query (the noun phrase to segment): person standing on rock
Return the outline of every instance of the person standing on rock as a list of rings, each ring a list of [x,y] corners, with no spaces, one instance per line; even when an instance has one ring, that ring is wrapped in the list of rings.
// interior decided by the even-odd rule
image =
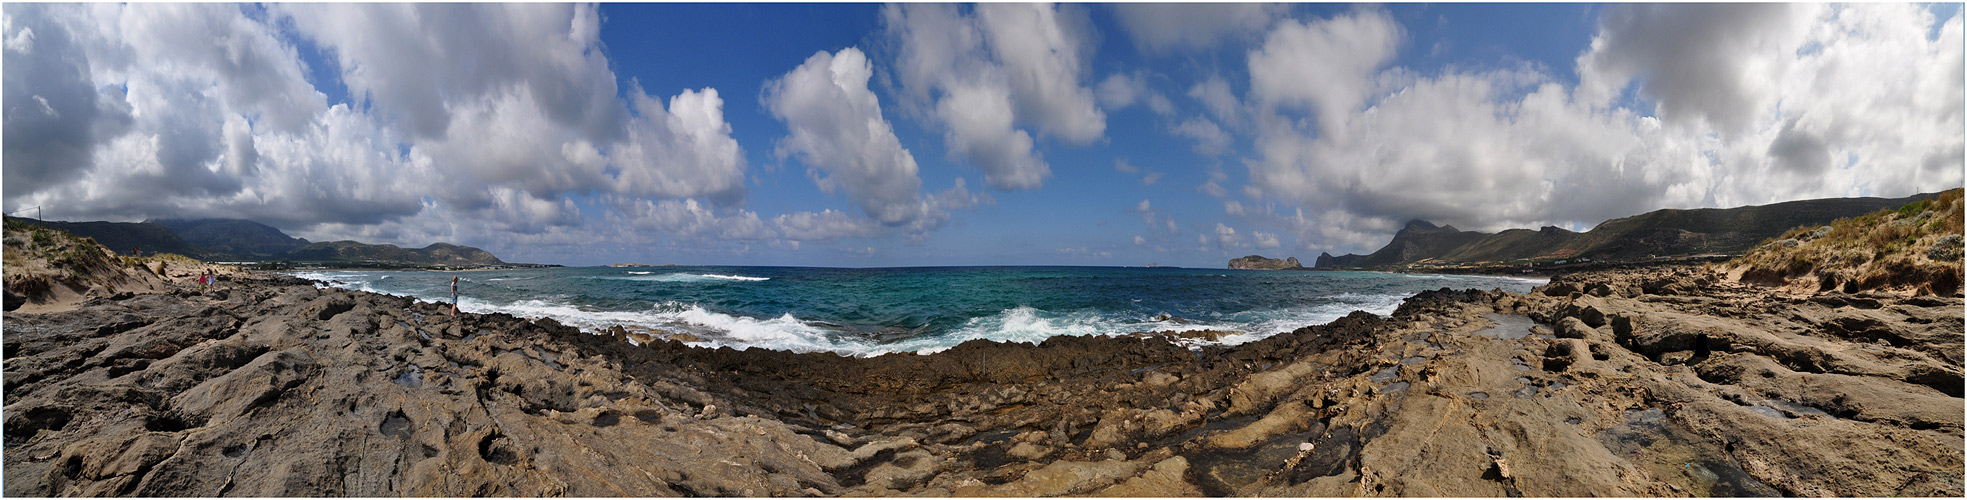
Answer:
[[[459,279],[455,274],[451,282],[452,306],[451,316],[456,317],[458,314],[457,306],[459,298],[458,287]]]

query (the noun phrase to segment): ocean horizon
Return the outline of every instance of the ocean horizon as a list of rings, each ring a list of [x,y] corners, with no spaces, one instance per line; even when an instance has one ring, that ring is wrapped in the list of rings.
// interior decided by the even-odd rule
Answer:
[[[677,266],[621,267],[596,266],[456,272],[344,269],[291,272],[296,277],[323,281],[329,286],[448,303],[450,277],[460,277],[461,311],[552,319],[594,334],[616,327],[653,330],[702,347],[760,348],[798,352],[825,352],[864,357],[896,352],[933,353],[976,339],[1036,343],[1055,336],[1124,335],[1140,332],[1223,332],[1215,335],[1178,338],[1188,346],[1235,345],[1334,320],[1357,310],[1385,316],[1415,293],[1442,288],[1525,292],[1547,281],[1541,278],[1341,271],[1268,271],[1162,267],[978,266],[855,268],[758,266]]]

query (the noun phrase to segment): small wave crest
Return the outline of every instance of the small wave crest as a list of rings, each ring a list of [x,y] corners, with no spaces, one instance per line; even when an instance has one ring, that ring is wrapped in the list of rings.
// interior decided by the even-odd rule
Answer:
[[[945,334],[906,340],[889,346],[893,352],[916,352],[925,354],[944,350],[974,339],[1037,343],[1054,336],[1126,335],[1138,332],[1187,332],[1202,331],[1235,332],[1212,340],[1197,338],[1176,340],[1190,347],[1205,345],[1238,345],[1304,327],[1328,323],[1358,310],[1384,316],[1392,313],[1406,297],[1402,295],[1341,294],[1322,304],[1293,308],[1210,315],[1206,318],[1190,318],[1179,321],[1159,321],[1152,317],[1088,310],[1057,312],[1022,306],[1004,310],[994,315],[974,318]]]
[[[678,283],[737,282],[758,282],[771,280],[767,277],[757,277],[738,275],[704,274],[688,273],[671,273],[659,275],[652,275],[648,272],[629,271],[630,276],[605,276],[593,277],[592,279],[632,281],[644,281]]]
[[[694,344],[709,347],[727,346],[739,349],[756,347],[797,352],[833,352],[852,355],[870,356],[893,351],[882,349],[870,342],[841,337],[828,329],[800,319],[789,313],[770,318],[757,318],[711,311],[699,305],[671,301],[652,304],[650,308],[642,311],[604,311],[587,309],[563,302],[543,300],[523,300],[507,304],[497,304],[466,297],[460,304],[461,309],[475,313],[495,312],[530,318],[549,318],[596,334],[615,326],[638,326],[673,333],[687,333],[702,339]]]
[[[1402,294],[1342,293],[1321,298],[1309,304],[1276,309],[1193,314],[1181,320],[1158,320],[1163,311],[1050,310],[1021,305],[967,320],[946,330],[925,332],[890,342],[855,333],[852,328],[798,317],[791,313],[758,317],[708,309],[698,304],[674,301],[655,302],[640,310],[602,310],[569,301],[567,297],[540,297],[501,303],[467,295],[460,299],[459,309],[473,313],[504,313],[526,318],[550,318],[590,333],[601,333],[614,326],[647,328],[670,333],[687,333],[701,340],[690,343],[705,347],[760,348],[798,352],[827,352],[862,357],[901,352],[935,353],[974,339],[1037,343],[1056,336],[1126,335],[1138,332],[1183,332],[1205,330],[1235,333],[1209,340],[1198,338],[1176,340],[1188,346],[1242,344],[1308,326],[1328,323],[1359,309],[1380,316],[1391,314],[1408,295]],[[296,277],[326,281],[335,287],[404,296],[406,292],[376,289],[374,275],[330,272],[301,272]],[[768,278],[682,273],[660,275],[601,277],[611,279],[682,281],[764,281]],[[448,292],[426,297],[409,291],[410,296],[430,302],[449,303]]]
[[[756,277],[736,275],[703,274],[702,276],[707,278],[738,281],[767,281],[771,278],[765,277]]]

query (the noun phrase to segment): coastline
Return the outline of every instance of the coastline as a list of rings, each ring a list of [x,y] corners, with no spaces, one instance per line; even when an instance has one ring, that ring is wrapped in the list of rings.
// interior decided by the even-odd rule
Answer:
[[[423,495],[1042,496],[1073,494],[1116,496],[1260,495],[1265,496],[1679,496],[1683,495],[1958,496],[1961,492],[1961,298],[1867,293],[1799,296],[1732,283],[1695,267],[1562,274],[1530,294],[1443,290],[1415,295],[1387,318],[1362,313],[1241,345],[1189,350],[1160,337],[1056,337],[1036,345],[972,341],[936,354],[855,358],[823,353],[694,348],[670,340],[641,346],[542,320],[526,321],[499,313],[448,318],[448,308],[403,297],[329,288],[281,275],[249,273],[210,293],[169,284],[163,292],[97,296],[66,312],[6,315],[6,493],[10,495],[385,496]]]

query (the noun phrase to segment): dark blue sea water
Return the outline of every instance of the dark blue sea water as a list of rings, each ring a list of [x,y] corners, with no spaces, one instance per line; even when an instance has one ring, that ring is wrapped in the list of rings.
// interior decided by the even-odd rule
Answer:
[[[756,267],[591,267],[445,273],[414,271],[334,271],[294,273],[342,287],[448,303],[450,277],[460,276],[463,311],[502,312],[529,318],[549,317],[593,332],[618,325],[691,333],[707,346],[758,347],[805,352],[826,351],[865,356],[891,352],[935,352],[974,338],[1033,342],[1060,335],[1114,335],[1145,331],[1217,330],[1239,332],[1217,342],[1232,345],[1336,319],[1356,310],[1389,315],[1408,295],[1442,287],[1526,291],[1544,281],[1493,277],[1344,272],[1256,271],[1210,269],[1074,267],[833,268]]]

